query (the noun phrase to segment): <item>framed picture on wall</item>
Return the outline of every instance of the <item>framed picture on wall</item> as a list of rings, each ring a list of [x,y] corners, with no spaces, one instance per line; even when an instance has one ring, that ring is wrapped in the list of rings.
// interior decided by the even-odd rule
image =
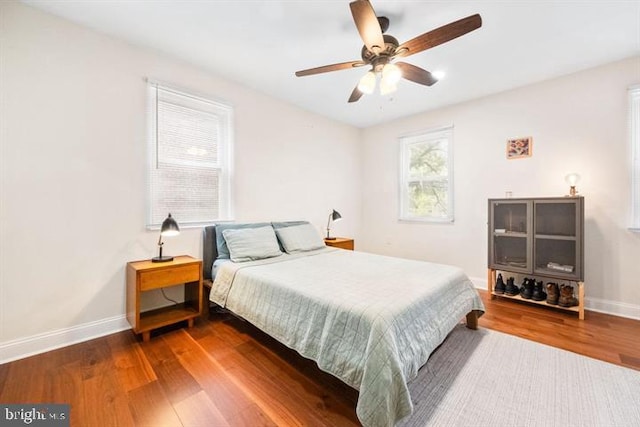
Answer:
[[[533,137],[522,137],[520,138],[508,139],[506,147],[506,155],[507,159],[515,159],[520,158],[531,157],[532,151]]]

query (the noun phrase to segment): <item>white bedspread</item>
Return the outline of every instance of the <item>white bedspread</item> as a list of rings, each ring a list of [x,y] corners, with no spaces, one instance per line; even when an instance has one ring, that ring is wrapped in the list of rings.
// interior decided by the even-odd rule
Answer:
[[[483,304],[471,282],[460,268],[450,266],[329,248],[302,255],[286,255],[266,260],[243,263],[228,263],[220,267],[210,295],[212,301],[234,312],[300,354],[317,362],[318,366],[360,391],[356,411],[363,426],[391,426],[413,411],[407,385],[432,352],[463,317],[472,310],[484,310]]]

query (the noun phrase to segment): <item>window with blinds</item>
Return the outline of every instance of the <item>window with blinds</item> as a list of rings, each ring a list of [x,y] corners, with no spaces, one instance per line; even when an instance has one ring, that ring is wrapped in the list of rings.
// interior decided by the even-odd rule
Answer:
[[[231,196],[230,192],[232,131],[232,108],[226,105],[169,88],[156,83],[149,83],[150,118],[149,141],[149,206],[147,228],[158,228],[169,213],[182,226],[197,226],[231,218]]]
[[[640,231],[640,84],[629,88],[629,126],[632,155],[632,221],[631,228],[635,231]]]
[[[400,158],[400,220],[419,221],[453,222],[453,173],[452,150],[452,127],[446,127],[400,138],[401,153]]]

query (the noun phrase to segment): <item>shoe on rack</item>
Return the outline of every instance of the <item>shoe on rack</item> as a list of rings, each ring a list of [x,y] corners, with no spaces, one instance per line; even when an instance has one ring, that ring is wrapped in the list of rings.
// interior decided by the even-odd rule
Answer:
[[[536,301],[542,301],[546,299],[547,298],[547,294],[546,293],[543,289],[543,281],[537,281],[539,282],[535,282],[533,289],[532,295],[532,299]]]
[[[560,294],[558,304],[563,307],[568,307],[577,306],[579,301],[575,298],[574,293],[573,286],[567,285],[562,285],[560,289]]]
[[[522,285],[520,289],[520,294],[523,299],[531,299],[533,293],[535,281],[534,279],[525,278]]]
[[[507,283],[505,289],[505,294],[510,296],[514,296],[519,294],[520,291],[518,287],[515,285],[514,280],[516,280],[512,277],[507,278]]]
[[[547,295],[546,300],[546,302],[551,305],[558,305],[559,295],[559,288],[557,284],[553,282],[548,282],[546,286]]]
[[[525,284],[527,284],[529,279],[526,276],[523,280],[522,284],[519,287],[519,294],[522,298],[525,291]]]
[[[494,293],[499,294],[504,294],[505,292],[506,287],[501,274],[500,272],[497,277],[496,283],[494,289]]]

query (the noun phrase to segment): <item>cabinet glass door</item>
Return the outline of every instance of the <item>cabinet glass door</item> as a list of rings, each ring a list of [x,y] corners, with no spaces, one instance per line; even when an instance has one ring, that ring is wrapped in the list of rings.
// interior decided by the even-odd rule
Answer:
[[[534,273],[569,279],[582,280],[581,247],[580,248],[582,226],[581,221],[582,217],[580,199],[576,198],[569,198],[565,200],[538,200],[534,202],[534,220],[535,224],[534,247],[535,260]]]
[[[490,236],[489,261],[490,267],[496,269],[505,269],[510,271],[527,273],[532,271],[531,258],[531,243],[529,239],[531,228],[531,201],[516,201],[497,200],[490,203],[490,213],[489,232]]]

